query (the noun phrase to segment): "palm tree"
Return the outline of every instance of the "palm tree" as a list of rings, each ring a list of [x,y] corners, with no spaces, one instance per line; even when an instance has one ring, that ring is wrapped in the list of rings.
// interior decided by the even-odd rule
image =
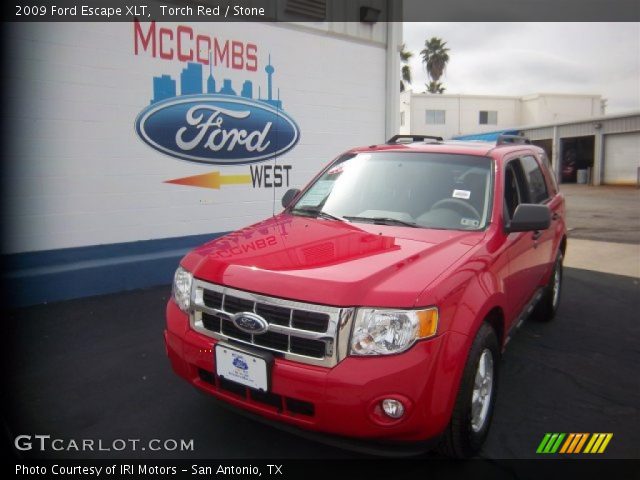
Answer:
[[[431,82],[428,86],[429,93],[441,93],[445,90],[439,82],[446,68],[449,58],[448,54],[449,50],[446,46],[446,42],[443,42],[441,38],[433,37],[425,41],[425,48],[420,52],[424,66]]]
[[[442,84],[441,82],[437,82],[432,80],[428,83],[425,84],[427,88],[427,92],[431,93],[442,94],[446,89]]]
[[[411,71],[409,64],[409,61],[413,54],[412,52],[406,50],[405,44],[402,44],[400,52],[400,59],[402,67],[401,71],[400,92],[405,91],[406,88],[410,87],[411,81],[412,80]]]

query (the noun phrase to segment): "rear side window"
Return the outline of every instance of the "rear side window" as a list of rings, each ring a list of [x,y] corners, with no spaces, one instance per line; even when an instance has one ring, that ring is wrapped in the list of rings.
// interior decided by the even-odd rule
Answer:
[[[540,158],[542,162],[543,167],[547,172],[547,176],[549,180],[551,189],[551,196],[555,195],[558,191],[558,187],[556,178],[554,170],[551,167],[551,165],[547,156],[545,153],[542,153]]]
[[[544,176],[536,159],[531,156],[525,156],[520,159],[523,170],[527,181],[529,197],[529,203],[541,203],[547,200],[549,196]]]
[[[504,204],[506,212],[506,216],[510,219],[513,218],[514,213],[518,205],[526,202],[524,187],[526,182],[523,176],[521,165],[516,161],[510,161],[507,165],[505,171],[505,186],[504,191],[505,199]]]

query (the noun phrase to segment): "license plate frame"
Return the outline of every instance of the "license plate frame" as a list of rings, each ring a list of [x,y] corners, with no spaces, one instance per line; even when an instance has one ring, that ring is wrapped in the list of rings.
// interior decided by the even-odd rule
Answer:
[[[215,347],[214,359],[216,375],[221,378],[259,391],[269,392],[271,387],[271,374],[273,359],[273,355],[262,352],[258,352],[252,349],[241,348],[223,343],[218,343]]]

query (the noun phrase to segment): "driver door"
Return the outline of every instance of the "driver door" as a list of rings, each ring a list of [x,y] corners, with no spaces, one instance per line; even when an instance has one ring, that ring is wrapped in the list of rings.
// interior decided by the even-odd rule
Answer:
[[[507,235],[506,244],[506,254],[508,258],[507,274],[504,283],[505,292],[507,297],[508,318],[510,323],[514,321],[525,305],[531,298],[538,282],[537,246],[531,232],[512,232]],[[519,157],[506,163],[504,175],[504,201],[503,205],[505,222],[510,221],[519,203],[528,203],[528,192],[526,180]]]

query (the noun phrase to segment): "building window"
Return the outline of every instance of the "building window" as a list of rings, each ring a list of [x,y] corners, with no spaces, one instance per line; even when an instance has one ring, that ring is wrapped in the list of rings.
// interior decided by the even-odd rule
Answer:
[[[405,125],[405,112],[400,112],[400,125],[403,126]]]
[[[497,121],[498,113],[497,111],[480,111],[479,114],[479,124],[482,125],[497,125]]]
[[[445,124],[445,110],[426,110],[426,124]]]

